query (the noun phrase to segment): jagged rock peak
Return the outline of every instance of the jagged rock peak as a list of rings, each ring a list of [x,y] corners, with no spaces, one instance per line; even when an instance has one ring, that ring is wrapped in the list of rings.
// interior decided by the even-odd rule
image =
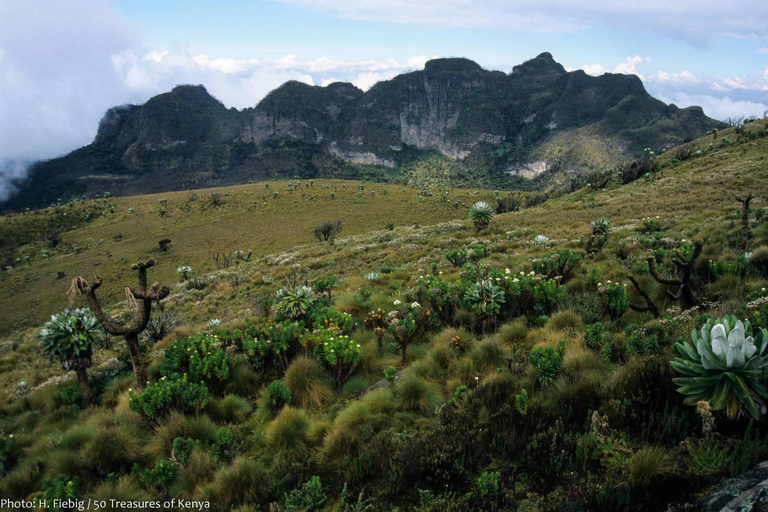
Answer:
[[[543,52],[536,57],[514,67],[512,73],[517,75],[534,74],[548,74],[552,73],[561,75],[566,74],[565,68],[554,60],[553,56],[548,52]]]

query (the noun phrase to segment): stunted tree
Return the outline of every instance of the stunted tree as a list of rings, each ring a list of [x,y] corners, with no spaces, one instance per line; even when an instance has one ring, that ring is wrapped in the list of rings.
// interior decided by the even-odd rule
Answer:
[[[334,221],[336,222],[326,221],[313,230],[313,234],[320,242],[326,241],[333,243],[335,238],[340,232],[342,229],[341,221]]]
[[[138,386],[143,389],[147,382],[146,364],[142,356],[139,343],[139,334],[145,330],[150,318],[152,303],[160,301],[169,294],[169,288],[155,283],[148,289],[147,284],[147,270],[155,265],[154,259],[149,259],[144,263],[140,262],[131,266],[132,270],[138,270],[138,285],[137,289],[125,287],[126,295],[133,304],[134,308],[134,317],[128,325],[121,326],[105,314],[95,292],[102,284],[102,277],[97,275],[91,285],[83,278],[79,276],[74,280],[74,286],[80,293],[85,295],[90,307],[106,331],[113,336],[124,336],[131,360]]]
[[[86,370],[92,366],[93,345],[97,335],[104,332],[93,312],[86,308],[65,311],[53,316],[40,332],[40,339],[43,351],[49,355],[51,359],[58,359],[63,370],[76,372],[82,400],[87,406],[91,404],[92,398],[91,389]]]

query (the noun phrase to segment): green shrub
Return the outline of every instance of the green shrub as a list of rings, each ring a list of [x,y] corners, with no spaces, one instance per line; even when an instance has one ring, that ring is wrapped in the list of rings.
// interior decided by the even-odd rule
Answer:
[[[176,479],[178,472],[178,467],[172,462],[163,458],[151,469],[144,470],[141,476],[142,485],[166,491],[169,490]]]
[[[234,356],[220,347],[221,341],[218,336],[206,332],[202,332],[195,336],[179,340],[173,343],[166,349],[163,360],[158,366],[159,374],[171,381],[177,380],[186,373],[189,381],[204,383],[209,389],[220,390],[224,388],[224,383],[230,377],[233,367],[240,362],[240,356]]]
[[[394,382],[397,376],[397,368],[391,365],[383,371],[385,379],[390,383],[390,385]]]
[[[323,336],[318,344],[314,349],[314,354],[316,359],[323,362],[328,365],[336,378],[337,385],[340,389],[343,383],[347,380],[354,370],[362,357],[361,345],[345,335],[334,335],[329,331]]]
[[[604,325],[599,322],[587,326],[585,330],[585,334],[584,338],[586,343],[588,347],[594,349],[598,349],[602,347],[605,338],[604,333],[605,332]]]
[[[135,395],[133,391],[129,389],[129,406],[132,410],[141,414],[147,418],[153,419],[164,415],[175,409],[184,412],[192,410],[201,410],[206,404],[210,398],[210,392],[204,383],[190,383],[185,373],[179,378],[174,376],[170,379],[163,377],[155,383],[148,384],[140,395]]]
[[[557,277],[561,277],[563,282],[567,280],[572,271],[581,259],[580,255],[567,249],[563,249],[549,253],[539,258],[532,260],[532,266],[534,271],[538,274],[546,276],[549,280]]]
[[[607,285],[601,287],[599,291],[602,295],[606,311],[609,315],[612,321],[617,322],[629,308],[629,295],[625,286],[618,283],[611,284],[609,280]]]
[[[445,257],[455,268],[460,268],[467,263],[468,259],[468,255],[466,250],[453,250],[446,253]]]
[[[292,393],[281,380],[275,380],[267,386],[266,390],[268,399],[268,404],[273,413],[277,414],[285,406],[291,403],[292,397]]]
[[[552,382],[555,376],[561,367],[565,351],[565,340],[560,340],[556,346],[537,347],[531,350],[529,358],[531,363],[536,370],[538,380],[542,385],[546,385]]]
[[[71,478],[66,475],[59,475],[54,479],[45,481],[42,488],[42,497],[46,502],[51,504],[49,510],[59,511],[67,510],[59,505],[60,501],[54,502],[54,500],[76,500],[79,487],[79,480],[77,477]]]
[[[311,512],[322,507],[326,500],[326,496],[319,476],[312,476],[310,480],[303,484],[300,489],[294,489],[291,493],[287,495],[286,506],[286,510],[290,512],[295,511],[302,511]]]
[[[180,437],[174,439],[172,446],[172,455],[179,463],[184,464],[193,450],[193,449],[201,446],[202,444],[199,440],[187,439]]]
[[[457,298],[455,288],[450,286],[440,275],[427,275],[422,277],[418,280],[417,285],[420,294],[428,300],[433,310],[440,320],[445,323],[450,323],[453,319],[456,307]]]
[[[475,483],[478,493],[483,496],[500,493],[501,485],[500,481],[501,473],[497,471],[495,472],[483,472],[477,479]]]
[[[529,396],[526,390],[522,389],[520,393],[515,396],[515,406],[518,412],[523,416],[527,415],[528,410],[530,401]]]

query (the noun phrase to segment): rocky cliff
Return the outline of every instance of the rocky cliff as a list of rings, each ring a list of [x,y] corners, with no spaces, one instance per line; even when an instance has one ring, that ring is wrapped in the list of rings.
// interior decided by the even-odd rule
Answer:
[[[420,159],[439,157],[450,170],[443,178],[458,184],[470,182],[498,188],[530,188],[526,181],[555,171],[568,174],[598,168],[639,154],[643,148],[671,147],[687,137],[695,137],[721,124],[705,116],[700,108],[679,109],[650,97],[637,76],[609,74],[594,78],[581,71],[568,72],[546,52],[506,72],[485,70],[474,62],[460,57],[428,61],[423,69],[380,82],[365,92],[348,83],[334,83],[323,88],[290,81],[268,94],[257,106],[242,110],[228,109],[200,86],[182,85],[139,106],[131,105],[111,108],[101,121],[93,143],[63,157],[34,165],[27,180],[18,184],[20,192],[3,206],[3,210],[42,206],[71,196],[104,192],[128,194],[223,185],[280,177],[365,177],[371,179],[418,178]]]

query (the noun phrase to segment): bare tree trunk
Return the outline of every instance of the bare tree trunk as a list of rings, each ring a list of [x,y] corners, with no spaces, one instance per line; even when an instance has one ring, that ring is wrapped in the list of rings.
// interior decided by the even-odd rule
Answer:
[[[80,366],[75,370],[77,377],[79,386],[82,400],[84,404],[88,407],[92,404],[92,394],[91,389],[86,370],[84,367]]]
[[[141,351],[138,340],[138,333],[129,333],[125,335],[126,343],[128,349],[138,386],[141,390],[146,386],[148,379],[146,367]]]

